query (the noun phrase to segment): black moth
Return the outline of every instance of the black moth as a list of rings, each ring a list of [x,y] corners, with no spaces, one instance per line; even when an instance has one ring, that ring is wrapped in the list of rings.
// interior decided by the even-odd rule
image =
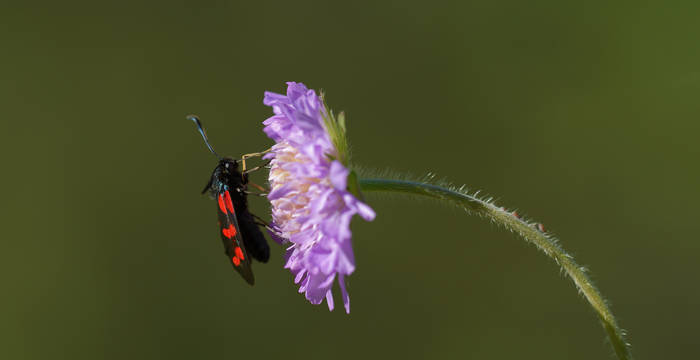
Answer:
[[[251,265],[251,257],[260,262],[268,262],[270,254],[270,248],[259,226],[265,226],[265,222],[249,212],[247,200],[248,173],[259,168],[245,169],[245,157],[261,155],[261,153],[244,155],[242,160],[221,157],[213,149],[197,116],[190,115],[186,118],[194,121],[207,146],[212,153],[219,158],[219,162],[213,172],[210,179],[202,193],[209,192],[217,201],[217,210],[219,222],[220,235],[224,245],[225,252],[234,268],[251,286],[255,283]],[[239,163],[243,163],[243,169],[239,171]]]

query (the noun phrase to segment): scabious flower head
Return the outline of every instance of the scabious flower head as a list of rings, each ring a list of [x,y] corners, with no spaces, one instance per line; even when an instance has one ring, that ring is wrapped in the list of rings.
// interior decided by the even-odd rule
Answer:
[[[351,241],[350,220],[356,213],[368,221],[374,220],[375,212],[348,191],[347,150],[344,141],[344,121],[338,122],[314,91],[307,89],[304,84],[289,82],[286,96],[266,91],[263,104],[272,107],[274,115],[263,122],[265,133],[276,142],[267,158],[272,158],[269,179],[271,190],[268,197],[272,204],[273,236],[276,241],[290,245],[287,251],[285,268],[290,269],[300,287],[298,292],[303,292],[311,303],[319,304],[326,298],[329,309],[333,310],[334,304],[331,289],[337,276],[342,294],[345,309],[349,314],[349,297],[345,284],[345,277],[356,269]]]

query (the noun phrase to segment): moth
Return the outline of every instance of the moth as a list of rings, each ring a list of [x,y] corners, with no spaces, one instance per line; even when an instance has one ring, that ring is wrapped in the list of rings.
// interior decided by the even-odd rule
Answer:
[[[226,254],[234,269],[252,286],[255,281],[251,264],[251,258],[263,263],[269,261],[270,251],[268,243],[260,228],[267,225],[264,220],[250,213],[247,200],[249,180],[247,175],[263,166],[246,169],[245,159],[262,155],[266,152],[246,154],[240,160],[220,156],[214,150],[209,141],[198,117],[192,114],[186,117],[194,122],[206,145],[219,161],[202,193],[208,192],[216,201],[220,235]]]

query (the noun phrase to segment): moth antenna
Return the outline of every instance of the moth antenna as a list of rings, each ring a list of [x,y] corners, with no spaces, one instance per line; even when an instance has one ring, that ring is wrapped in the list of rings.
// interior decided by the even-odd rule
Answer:
[[[194,121],[198,129],[198,130],[202,136],[206,145],[209,149],[215,156],[221,160],[222,160],[222,157],[217,154],[209,142],[205,132],[201,123],[199,119],[196,115],[188,115],[186,118],[190,120]]]

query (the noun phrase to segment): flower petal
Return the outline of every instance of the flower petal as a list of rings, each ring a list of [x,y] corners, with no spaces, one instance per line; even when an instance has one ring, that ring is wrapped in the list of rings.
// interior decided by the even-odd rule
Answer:
[[[343,303],[347,314],[351,313],[350,312],[350,300],[348,292],[346,288],[345,279],[344,280],[344,275],[339,275],[339,279],[338,279],[342,295]]]
[[[340,190],[346,190],[347,186],[347,178],[350,172],[350,171],[343,166],[339,161],[335,160],[330,164],[330,172],[329,177],[334,188]]]

